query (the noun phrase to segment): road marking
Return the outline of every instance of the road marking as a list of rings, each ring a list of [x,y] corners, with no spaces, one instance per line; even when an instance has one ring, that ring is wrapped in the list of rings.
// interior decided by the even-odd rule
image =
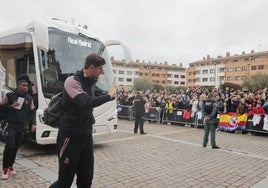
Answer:
[[[171,141],[171,142],[175,142],[185,144],[196,146],[200,146],[202,145],[198,144],[186,141],[175,139],[163,137],[155,135],[151,135],[152,137],[157,138],[164,140]]]
[[[138,138],[138,136],[132,136],[134,137],[129,137],[125,138],[115,139],[103,141],[98,141],[100,142],[97,141],[93,143],[95,144],[104,144],[116,142],[122,142],[120,141],[130,140]]]
[[[182,140],[169,138],[163,137],[160,135],[179,133],[179,132],[183,132],[192,131],[188,129],[188,130],[173,131],[160,133],[158,134],[149,134],[145,135],[146,136],[152,137],[168,141],[173,142],[185,144],[200,147],[204,147],[200,144],[199,144]],[[228,149],[220,148],[218,151],[224,152],[236,155],[238,155],[255,159],[259,159],[263,160],[268,161],[268,157],[263,156],[249,153],[245,153]],[[135,137],[131,137],[118,139],[109,140],[101,142],[96,142],[101,144],[106,143],[118,142],[122,141],[136,139],[141,137],[139,136],[133,136]],[[117,130],[121,132],[133,133],[134,132],[123,130]],[[142,137],[144,137],[144,136],[143,134]]]
[[[97,141],[93,143],[95,144],[104,144],[108,143],[117,142],[129,140],[132,140],[140,137],[141,135],[139,134],[135,134],[131,131],[121,130],[117,130],[120,132],[131,133],[135,136],[131,137],[117,139],[113,139],[104,141]],[[177,133],[186,132],[190,130],[181,130],[179,131],[173,131],[161,133],[156,134],[152,134],[142,135],[143,138],[145,136],[149,136],[153,137],[158,135],[173,134]]]

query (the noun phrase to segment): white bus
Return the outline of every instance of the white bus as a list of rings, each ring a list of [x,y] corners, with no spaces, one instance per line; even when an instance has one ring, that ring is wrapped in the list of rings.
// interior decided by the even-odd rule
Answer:
[[[43,111],[47,106],[52,96],[56,94],[62,90],[65,79],[70,75],[83,68],[84,62],[87,55],[93,52],[100,54],[106,60],[106,64],[103,68],[104,74],[100,76],[99,80],[96,84],[95,90],[95,94],[106,92],[110,87],[114,79],[110,57],[108,53],[107,46],[116,45],[121,45],[127,62],[131,61],[130,51],[124,42],[115,40],[102,41],[94,36],[88,31],[86,26],[75,25],[73,21],[70,22],[54,18],[46,20],[36,20],[23,27],[15,28],[0,34],[0,62],[5,70],[4,85],[0,86],[0,91],[7,92],[14,90],[16,87],[16,80],[19,74],[27,74],[32,82],[34,83],[37,89],[37,99],[38,103],[36,112],[37,130],[33,135],[27,128],[25,134],[26,138],[31,139],[42,145],[56,143],[56,138],[58,130],[43,123]],[[94,135],[103,134],[108,134],[116,131],[117,127],[117,120],[116,99],[94,109],[94,114],[96,122],[93,128]]]

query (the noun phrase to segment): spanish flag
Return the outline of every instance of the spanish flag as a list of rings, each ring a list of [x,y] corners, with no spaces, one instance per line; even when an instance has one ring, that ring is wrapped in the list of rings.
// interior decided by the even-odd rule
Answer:
[[[246,128],[247,118],[247,114],[238,115],[237,113],[223,113],[225,114],[220,114],[219,124],[219,128],[220,130],[229,131],[234,131],[238,129],[241,130],[245,130]]]

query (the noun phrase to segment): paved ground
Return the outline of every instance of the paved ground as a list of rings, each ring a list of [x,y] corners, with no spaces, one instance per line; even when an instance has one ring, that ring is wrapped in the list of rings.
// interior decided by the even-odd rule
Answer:
[[[268,182],[266,178],[268,175],[268,136],[254,136],[221,132],[217,132],[217,142],[221,149],[217,150],[212,150],[210,146],[203,148],[201,144],[203,133],[203,129],[188,128],[180,126],[153,124],[146,124],[145,129],[148,134],[146,135],[133,134],[133,121],[127,121],[119,120],[119,131],[115,134],[108,136],[100,136],[95,138],[95,173],[92,187],[97,188],[151,188],[164,188],[168,187],[172,188],[189,187],[197,188],[202,187],[206,188],[213,187],[244,187],[264,188],[268,187]],[[24,144],[20,149],[15,168],[19,173],[5,181],[0,181],[0,187],[15,188],[40,188],[48,187],[57,177],[57,159],[55,153],[55,146],[37,146],[30,144]],[[0,160],[2,160],[2,153],[4,144],[0,142]]]

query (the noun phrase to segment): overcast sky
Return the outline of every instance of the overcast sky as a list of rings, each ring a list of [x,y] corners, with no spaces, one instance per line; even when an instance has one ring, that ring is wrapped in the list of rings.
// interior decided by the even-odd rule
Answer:
[[[170,64],[177,64],[182,63],[187,68],[189,63],[200,60],[208,54],[213,57],[217,57],[218,55],[225,56],[227,51],[232,54],[241,54],[243,50],[248,54],[251,50],[258,51],[268,51],[268,0],[48,0],[44,1],[36,0],[0,0],[0,32],[11,27],[19,25],[23,25],[35,19],[40,19],[48,17],[55,17],[69,20],[73,18],[77,24],[84,25],[88,25],[88,29],[95,35],[101,39],[117,39],[125,41],[128,45],[131,51],[133,60],[142,60],[160,63],[166,61]],[[114,48],[110,50],[110,55],[114,55],[117,60],[123,58],[120,48]]]

